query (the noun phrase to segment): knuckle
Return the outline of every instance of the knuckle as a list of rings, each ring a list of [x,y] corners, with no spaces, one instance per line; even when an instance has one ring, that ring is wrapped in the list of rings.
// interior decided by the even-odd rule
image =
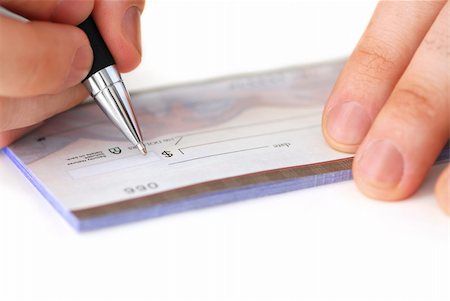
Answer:
[[[441,104],[445,104],[442,100],[442,96],[438,89],[429,84],[422,82],[410,82],[397,88],[395,95],[395,102],[398,109],[394,112],[407,121],[414,122],[417,120],[428,122],[434,122],[437,117],[444,111]]]
[[[450,59],[450,49],[449,44],[450,36],[450,32],[448,27],[444,28],[437,27],[439,28],[434,28],[434,30],[427,35],[423,41],[423,45],[426,49],[430,51],[434,51],[442,55],[446,59]]]
[[[398,52],[395,48],[384,41],[374,37],[366,37],[356,48],[352,56],[358,67],[357,70],[360,75],[367,78],[378,81],[385,80],[387,75],[392,73],[395,68],[399,57]]]

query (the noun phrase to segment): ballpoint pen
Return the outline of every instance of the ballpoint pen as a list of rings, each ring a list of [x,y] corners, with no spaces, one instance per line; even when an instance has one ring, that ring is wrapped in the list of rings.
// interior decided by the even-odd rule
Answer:
[[[147,154],[146,148],[143,142],[142,135],[131,104],[130,96],[126,88],[120,75],[115,66],[115,62],[92,17],[90,15],[86,20],[77,26],[85,32],[90,42],[93,52],[94,57],[92,67],[88,75],[83,81],[83,83],[95,101],[112,122],[117,126],[128,139],[132,143],[138,148],[143,155]]]

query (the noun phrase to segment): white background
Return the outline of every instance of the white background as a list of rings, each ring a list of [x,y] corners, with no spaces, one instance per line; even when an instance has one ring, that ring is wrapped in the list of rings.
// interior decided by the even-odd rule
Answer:
[[[337,300],[450,300],[450,220],[437,208],[432,193],[434,181],[441,167],[435,168],[420,191],[407,202],[387,203],[367,199],[358,192],[351,181],[141,222],[85,234],[75,233],[4,155],[0,155],[0,300]],[[366,26],[375,5],[374,1],[343,2],[261,1],[185,1],[153,0],[148,2],[143,18],[144,60],[139,69],[125,77],[133,90],[195,80],[214,76],[294,65],[345,56],[349,54]]]

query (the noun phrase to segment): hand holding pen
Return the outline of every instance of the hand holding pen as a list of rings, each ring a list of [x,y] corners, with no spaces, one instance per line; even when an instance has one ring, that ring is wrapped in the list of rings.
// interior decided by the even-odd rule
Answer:
[[[100,32],[111,53],[119,72],[129,72],[139,64],[141,57],[140,32],[140,15],[144,6],[144,1],[59,1],[55,0],[43,1],[0,1],[0,5],[9,10],[32,21],[22,22],[0,14],[0,147],[6,146],[50,117],[77,105],[87,97],[89,93],[81,83],[90,72],[94,61],[92,48],[87,36],[81,29],[76,27],[91,15],[95,21]]]

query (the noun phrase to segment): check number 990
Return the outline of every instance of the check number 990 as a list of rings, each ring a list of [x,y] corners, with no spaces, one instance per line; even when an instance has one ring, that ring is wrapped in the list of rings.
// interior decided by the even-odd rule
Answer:
[[[132,194],[149,191],[157,189],[159,187],[157,183],[153,182],[149,182],[151,183],[137,185],[133,187],[126,187],[124,190],[124,192],[128,194]]]

